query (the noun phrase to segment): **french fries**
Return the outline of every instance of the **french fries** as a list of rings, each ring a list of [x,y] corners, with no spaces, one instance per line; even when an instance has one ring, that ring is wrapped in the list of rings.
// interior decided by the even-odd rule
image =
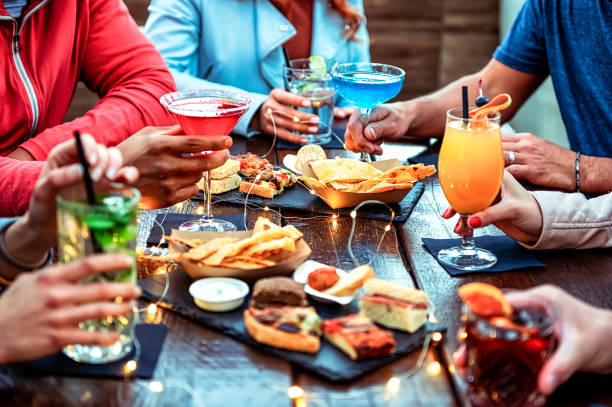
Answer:
[[[187,246],[188,250],[178,256],[178,260],[189,260],[198,262],[206,266],[248,270],[274,266],[278,261],[285,258],[296,250],[296,241],[304,236],[296,227],[289,225],[281,227],[261,216],[256,222],[251,236],[242,240],[226,237],[221,237],[206,241],[194,241],[166,236],[167,240]]]

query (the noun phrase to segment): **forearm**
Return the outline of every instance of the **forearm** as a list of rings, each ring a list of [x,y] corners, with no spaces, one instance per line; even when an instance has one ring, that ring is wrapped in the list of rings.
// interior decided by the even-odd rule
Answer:
[[[14,223],[8,227],[0,237],[3,239],[5,249],[16,259],[26,264],[35,264],[40,262],[47,257],[48,252],[55,245],[55,236],[54,231],[45,231],[35,230],[31,225],[26,214],[26,216],[20,218]],[[0,276],[11,281],[23,270],[12,265],[0,256]]]
[[[16,160],[6,157],[0,157],[0,192],[0,217],[22,216],[27,210],[32,192],[43,168],[44,162],[38,161],[22,161]]]
[[[612,158],[596,157],[581,155],[580,160],[580,167],[579,171],[580,175],[580,192],[590,195],[598,195],[605,194],[612,191],[612,179],[609,174],[612,174]]]

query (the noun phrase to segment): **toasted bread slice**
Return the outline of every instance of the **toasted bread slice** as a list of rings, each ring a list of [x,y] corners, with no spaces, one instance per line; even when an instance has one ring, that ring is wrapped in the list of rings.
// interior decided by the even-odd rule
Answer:
[[[370,294],[378,294],[387,296],[414,303],[423,303],[427,304],[429,301],[429,297],[426,292],[417,289],[405,287],[396,283],[376,278],[372,278],[365,282],[363,286],[365,291]]]
[[[255,195],[270,199],[277,195],[281,193],[282,191],[263,185],[259,184],[255,184],[246,181],[242,181],[240,185],[240,192],[247,193],[251,195]]]
[[[222,179],[211,179],[211,194],[219,194],[233,190],[239,187],[242,181],[240,177],[236,174]],[[198,183],[198,187],[201,191],[205,189],[205,183],[203,178]]]
[[[421,309],[407,308],[392,304],[387,304],[368,301],[366,297],[362,297],[359,302],[360,310],[368,316],[372,320],[386,327],[405,331],[412,333],[416,331],[427,322],[428,314],[428,309]]]
[[[375,277],[375,271],[368,265],[361,265],[352,270],[342,277],[330,288],[325,291],[326,294],[337,296],[349,296],[353,295],[363,286],[366,281]]]
[[[237,175],[240,169],[240,163],[238,160],[230,158],[221,166],[214,169],[210,171],[211,179],[214,180],[220,180],[228,177],[232,175]]]
[[[271,326],[266,325],[259,322],[252,316],[248,310],[244,310],[244,322],[248,333],[255,341],[272,347],[307,353],[317,353],[320,347],[320,340],[318,336],[310,335],[304,332],[300,332],[294,333],[282,331]]]

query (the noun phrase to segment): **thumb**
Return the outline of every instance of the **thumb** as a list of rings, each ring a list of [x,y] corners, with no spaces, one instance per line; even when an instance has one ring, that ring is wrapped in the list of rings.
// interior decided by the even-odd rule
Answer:
[[[574,372],[580,367],[581,361],[581,354],[580,347],[575,345],[571,338],[563,338],[558,348],[549,361],[545,363],[538,376],[538,388],[543,394],[548,395],[552,394],[557,387],[569,379]]]
[[[370,141],[374,141],[383,138],[386,132],[386,130],[389,126],[385,123],[385,119],[389,116],[389,111],[383,107],[379,107],[372,110],[365,130],[364,131],[365,138]]]

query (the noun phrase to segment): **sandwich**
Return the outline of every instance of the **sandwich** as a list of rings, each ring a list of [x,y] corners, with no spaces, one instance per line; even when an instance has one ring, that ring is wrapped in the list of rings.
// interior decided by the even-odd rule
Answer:
[[[388,355],[394,352],[396,344],[393,335],[389,332],[381,329],[374,324],[366,315],[359,313],[323,321],[321,327],[326,339],[348,355],[351,359],[356,361]]]
[[[240,169],[240,164],[238,160],[230,158],[221,166],[210,171],[211,181],[211,194],[219,194],[233,190],[239,187],[242,181],[238,173]],[[198,183],[199,189],[204,190],[206,186],[204,177]]]
[[[359,303],[361,311],[370,318],[383,326],[413,333],[426,323],[428,315],[428,305],[429,297],[425,292],[417,289],[408,288],[391,282],[379,279],[369,279],[364,285],[364,289],[367,294],[360,297]]]
[[[260,196],[266,198],[271,198],[282,193],[285,188],[294,185],[297,181],[297,177],[289,171],[282,169],[277,170],[272,170],[265,179],[261,176],[257,175],[251,177],[240,184],[240,192]]]
[[[249,308],[244,311],[244,321],[248,333],[255,341],[272,347],[308,353],[317,353],[320,347],[320,319],[313,307],[309,307],[302,285],[287,277],[271,277],[258,280],[254,285],[252,298]]]
[[[331,287],[324,291],[325,294],[336,296],[352,296],[363,286],[366,281],[375,277],[375,271],[368,265],[361,265],[350,271],[343,276]]]

